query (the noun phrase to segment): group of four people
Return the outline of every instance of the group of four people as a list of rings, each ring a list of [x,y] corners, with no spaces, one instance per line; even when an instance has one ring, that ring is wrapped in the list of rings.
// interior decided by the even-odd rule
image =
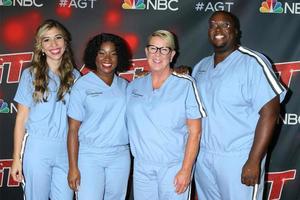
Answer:
[[[279,112],[280,102],[279,96],[284,97],[285,90],[276,78],[268,60],[262,55],[239,45],[239,27],[237,19],[229,12],[217,11],[210,17],[208,35],[215,54],[200,61],[194,68],[192,77],[174,72],[170,66],[176,54],[176,46],[173,34],[165,30],[157,30],[149,36],[145,50],[150,70],[150,73],[129,83],[115,74],[129,65],[129,57],[124,40],[116,35],[105,33],[96,36],[89,41],[84,53],[84,64],[92,70],[81,78],[74,68],[70,43],[70,34],[61,24],[53,20],[47,20],[37,30],[33,61],[31,67],[23,72],[15,98],[18,103],[18,110],[14,134],[14,147],[12,173],[13,178],[18,181],[25,181],[25,196],[29,199],[72,199],[74,190],[78,199],[91,199],[120,200],[125,199],[130,168],[130,149],[134,159],[133,186],[134,200],[185,200],[189,198],[191,181],[194,173],[199,200],[251,199],[254,185],[259,184],[258,197],[262,199],[265,156]]]

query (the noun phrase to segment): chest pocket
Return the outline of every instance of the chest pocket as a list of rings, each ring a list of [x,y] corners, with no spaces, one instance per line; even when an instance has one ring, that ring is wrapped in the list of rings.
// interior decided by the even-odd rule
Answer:
[[[216,100],[221,104],[225,104],[233,106],[243,106],[248,104],[244,94],[246,90],[245,84],[244,84],[240,82],[235,79],[232,79],[228,78],[228,79],[217,82],[211,84],[217,84],[213,86],[211,86],[213,89],[207,91],[213,91]]]
[[[147,105],[147,95],[140,91],[135,89],[133,89],[130,93],[129,99],[130,97],[130,102],[136,106],[143,106]]]
[[[186,123],[186,108],[185,99],[186,95],[183,89],[182,92],[177,94],[174,94],[168,93],[168,95],[158,96],[154,101],[152,111],[151,113],[154,121],[161,126],[171,128],[171,129],[181,127]]]
[[[105,107],[107,99],[106,95],[104,91],[96,90],[88,90],[84,93],[86,93],[85,105],[84,105],[88,113],[95,113],[93,112],[103,113],[103,111]]]

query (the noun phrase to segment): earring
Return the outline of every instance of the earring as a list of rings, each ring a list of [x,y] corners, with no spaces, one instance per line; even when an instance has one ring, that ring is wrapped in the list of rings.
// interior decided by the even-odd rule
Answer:
[[[46,53],[42,52],[42,56],[45,56],[45,54]]]

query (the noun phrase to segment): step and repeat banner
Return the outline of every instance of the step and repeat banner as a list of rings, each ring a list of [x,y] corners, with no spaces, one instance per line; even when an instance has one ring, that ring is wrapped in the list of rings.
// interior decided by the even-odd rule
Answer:
[[[212,50],[207,38],[208,18],[215,10],[224,10],[232,12],[239,17],[242,31],[241,44],[265,54],[273,63],[277,74],[288,89],[288,94],[282,106],[282,110],[270,152],[265,183],[266,187],[265,199],[295,200],[300,198],[300,177],[298,171],[300,167],[300,43],[299,35],[300,29],[300,2],[296,0],[259,0],[253,1],[231,0],[226,1],[204,0],[55,0],[51,1],[35,0],[0,0],[0,200],[17,200],[22,199],[22,190],[19,184],[13,181],[9,174],[12,161],[13,137],[13,130],[16,113],[16,104],[13,100],[20,78],[22,71],[29,66],[33,55],[33,41],[36,28],[43,21],[50,18],[58,20],[67,27],[72,34],[72,44],[78,69],[82,69],[82,59],[83,51],[88,40],[95,35],[101,32],[107,32],[120,35],[129,43],[133,56],[133,63],[131,69],[122,75],[129,80],[133,79],[138,71],[147,70],[147,64],[145,60],[144,49],[149,34],[158,29],[168,29],[177,35],[179,43],[179,54],[175,66],[188,66],[192,68],[200,59],[211,54]]]

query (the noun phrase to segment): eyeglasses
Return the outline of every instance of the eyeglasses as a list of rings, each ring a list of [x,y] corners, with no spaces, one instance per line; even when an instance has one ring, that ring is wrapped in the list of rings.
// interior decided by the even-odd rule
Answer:
[[[151,54],[155,54],[159,49],[160,54],[165,55],[167,55],[173,50],[169,47],[158,47],[154,45],[147,45],[146,47],[149,53],[150,52]]]
[[[209,29],[218,29],[216,28],[225,29],[229,29],[232,25],[228,22],[221,22],[223,21],[219,22],[211,21],[209,24]]]

